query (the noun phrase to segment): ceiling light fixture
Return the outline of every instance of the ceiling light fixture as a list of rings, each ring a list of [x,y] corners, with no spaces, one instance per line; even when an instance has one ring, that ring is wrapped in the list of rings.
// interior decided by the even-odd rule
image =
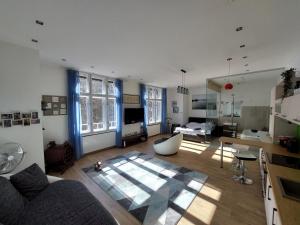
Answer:
[[[243,30],[243,27],[241,26],[236,28],[236,32],[238,32]]]
[[[243,66],[247,67],[249,64],[248,63]]]
[[[231,90],[233,88],[233,84],[228,80],[227,84],[226,82],[224,86],[225,90]],[[228,64],[228,78],[230,75],[230,71],[231,67],[229,66],[231,66],[230,62],[232,61],[232,58],[227,58]]]
[[[44,26],[44,22],[40,20],[36,20],[35,22],[37,25]]]
[[[245,59],[249,57],[248,56],[244,56],[241,58]]]
[[[66,58],[62,58],[61,61],[66,62],[67,61]]]
[[[37,43],[38,43],[38,40],[36,39],[31,39],[32,42]]]
[[[96,68],[94,66],[90,66],[91,70],[92,69]]]
[[[185,87],[185,75],[187,71],[183,69],[179,70],[182,72],[182,83],[180,87],[180,84],[177,88],[177,93],[188,95],[189,95],[189,89]]]
[[[245,46],[245,44],[243,44],[239,46],[241,47],[239,48],[244,48]]]

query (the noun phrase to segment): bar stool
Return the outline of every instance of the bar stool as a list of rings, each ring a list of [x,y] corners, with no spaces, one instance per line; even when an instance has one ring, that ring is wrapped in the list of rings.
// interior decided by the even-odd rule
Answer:
[[[257,157],[250,152],[248,151],[244,151],[242,152],[237,152],[232,154],[237,158],[237,159],[239,162],[239,170],[240,174],[238,175],[233,176],[233,179],[240,182],[242,184],[253,184],[253,180],[250,179],[246,177],[246,173],[247,169],[245,165],[245,161],[256,161]]]

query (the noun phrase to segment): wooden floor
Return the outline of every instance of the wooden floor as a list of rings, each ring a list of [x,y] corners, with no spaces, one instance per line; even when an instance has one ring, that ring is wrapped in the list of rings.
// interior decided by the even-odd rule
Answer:
[[[261,191],[261,187],[258,162],[247,162],[249,176],[254,180],[254,185],[242,185],[231,180],[233,173],[231,169],[232,154],[225,154],[224,168],[222,170],[219,165],[220,156],[216,141],[210,146],[207,144],[188,142],[183,142],[179,152],[175,155],[167,157],[161,156],[157,157],[188,168],[205,173],[209,176],[207,182],[179,222],[178,225],[202,224],[227,225],[265,225],[266,223],[264,206]],[[159,136],[150,138],[147,142],[123,149],[116,148],[102,151],[85,156],[80,160],[76,162],[74,166],[66,171],[62,176],[64,179],[74,179],[83,182],[87,187],[96,197],[118,221],[122,225],[136,225],[141,224],[116,202],[113,200],[82,172],[81,168],[88,166],[99,160],[104,160],[120,154],[135,150],[149,154],[155,154],[152,145]]]

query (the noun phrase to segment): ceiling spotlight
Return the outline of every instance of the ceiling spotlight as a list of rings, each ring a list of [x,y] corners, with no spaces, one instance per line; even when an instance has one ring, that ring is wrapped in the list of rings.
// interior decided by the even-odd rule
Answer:
[[[248,56],[244,56],[241,58],[245,59],[249,57]]]
[[[94,66],[90,66],[91,70],[92,69],[96,68]]]
[[[40,20],[36,20],[35,23],[38,25],[43,26],[44,24],[44,22]]]
[[[183,73],[186,73],[187,71],[183,69],[179,70]]]
[[[229,57],[230,58],[225,59],[228,61],[231,61],[233,59]]]
[[[32,39],[30,40],[34,43],[38,43],[38,40],[36,39]]]
[[[243,66],[247,67],[249,64],[248,63]]]
[[[238,32],[243,30],[243,27],[241,26],[236,28],[236,32]]]
[[[62,58],[61,61],[66,62],[67,61],[66,58]]]
[[[240,44],[240,48],[244,48],[245,46],[245,44],[241,45]]]

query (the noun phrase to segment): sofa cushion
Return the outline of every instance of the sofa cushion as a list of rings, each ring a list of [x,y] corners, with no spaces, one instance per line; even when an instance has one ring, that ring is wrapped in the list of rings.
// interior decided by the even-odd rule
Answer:
[[[117,224],[114,219],[95,197],[90,193],[84,185],[76,181],[66,180],[62,180],[51,184],[33,200],[27,204],[20,225],[30,225],[34,224],[45,225],[87,225],[115,225]]]
[[[0,224],[11,225],[16,225],[18,222],[19,216],[23,213],[24,207],[25,204],[27,200],[23,198],[23,197],[15,188],[8,179],[5,178],[0,176],[0,207],[1,205],[0,214]]]
[[[10,177],[11,183],[15,186],[18,191],[30,201],[35,198],[38,194],[46,188],[49,184],[47,177],[38,165],[35,163],[30,166],[22,171]]]

